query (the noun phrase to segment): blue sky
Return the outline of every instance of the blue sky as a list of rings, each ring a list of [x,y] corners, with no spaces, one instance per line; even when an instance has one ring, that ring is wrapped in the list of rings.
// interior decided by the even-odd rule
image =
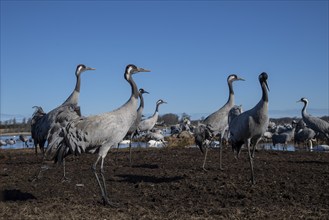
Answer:
[[[170,113],[208,116],[226,102],[228,97],[227,76],[233,72],[247,81],[234,82],[235,98],[236,104],[241,104],[245,110],[252,108],[259,100],[261,96],[258,75],[264,71],[268,73],[270,117],[300,116],[301,103],[295,103],[302,97],[307,97],[309,101],[309,113],[318,116],[329,115],[328,76],[328,1],[155,1],[5,1],[1,0],[1,121],[6,120],[9,116],[30,117],[33,112],[32,106],[38,105],[49,111],[62,103],[74,89],[76,65],[82,63],[98,70],[83,73],[80,98],[80,105],[84,116],[110,111],[122,105],[130,97],[130,87],[123,77],[125,66],[130,63],[153,70],[151,73],[143,73],[133,76],[138,85],[151,93],[145,95],[145,114],[152,114],[155,109],[155,102],[160,98],[169,103],[160,107],[160,114]]]

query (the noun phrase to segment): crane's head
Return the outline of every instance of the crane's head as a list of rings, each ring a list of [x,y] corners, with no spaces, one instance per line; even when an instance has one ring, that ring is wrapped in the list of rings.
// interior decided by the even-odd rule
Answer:
[[[79,75],[83,72],[89,70],[95,70],[95,68],[88,67],[83,64],[79,64],[78,66],[77,64],[76,73],[77,77]]]
[[[239,77],[235,74],[232,74],[228,76],[227,81],[227,82],[231,82],[240,80],[245,81],[244,79]]]
[[[302,103],[306,104],[308,103],[308,99],[304,97],[301,98],[301,99],[296,102],[304,102]]]
[[[166,103],[164,104],[168,103],[166,102],[161,99],[160,98],[157,102],[157,106],[158,105]]]
[[[125,74],[131,75],[139,72],[149,72],[151,71],[143,68],[140,68],[132,64],[130,64],[126,66],[126,69]]]
[[[268,91],[269,91],[269,88],[267,82],[268,76],[266,72],[262,72],[259,76],[259,81],[262,85],[264,83]]]
[[[144,94],[145,93],[149,94],[150,93],[146,91],[142,88],[140,88],[139,91],[140,94]]]

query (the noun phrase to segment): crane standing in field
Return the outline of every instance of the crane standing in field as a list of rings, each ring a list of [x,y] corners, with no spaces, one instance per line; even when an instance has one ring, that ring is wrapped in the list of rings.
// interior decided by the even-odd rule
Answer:
[[[229,89],[229,96],[227,101],[224,106],[223,106],[218,110],[215,112],[211,114],[205,119],[203,120],[202,124],[207,125],[208,129],[212,130],[214,136],[215,136],[220,133],[220,169],[223,170],[222,165],[222,154],[223,142],[222,142],[225,132],[225,131],[228,127],[228,114],[231,109],[234,105],[234,97],[233,82],[236,81],[240,80],[244,81],[244,79],[239,77],[235,74],[232,74],[227,77],[227,82]],[[204,156],[203,169],[206,171],[205,166],[207,155],[208,147],[204,144],[201,146],[198,145],[201,151],[203,152],[203,147],[205,147],[205,151],[206,151]],[[200,131],[205,131],[204,129],[200,129]]]
[[[81,78],[81,73],[88,70],[96,70],[93,68],[87,67],[83,64],[79,64],[76,69],[75,73],[76,77],[76,83],[75,87],[73,91],[67,99],[59,106],[51,111],[47,113],[44,112],[41,107],[37,107],[37,108],[33,115],[32,119],[31,128],[31,132],[33,140],[34,140],[35,152],[37,155],[37,146],[39,145],[41,151],[44,153],[44,145],[48,138],[48,134],[55,124],[56,117],[57,117],[59,112],[62,112],[65,107],[69,106],[77,109],[78,101],[80,92]],[[79,113],[80,115],[80,110]]]
[[[242,113],[234,118],[231,122],[229,127],[230,135],[230,140],[232,145],[232,149],[237,152],[237,158],[239,155],[240,151],[243,144],[247,147],[250,165],[251,173],[251,178],[252,184],[255,184],[253,164],[253,159],[255,148],[268,126],[269,121],[268,112],[268,101],[269,103],[268,94],[269,87],[267,83],[268,75],[264,72],[259,75],[259,80],[262,90],[262,98],[255,107],[249,110]],[[253,148],[253,153],[251,153],[251,144]]]
[[[308,99],[304,97],[305,98],[301,98],[298,102],[303,102],[304,104],[304,106],[302,110],[302,117],[307,126],[316,132],[318,132],[324,134],[329,141],[329,124],[328,122],[316,117],[312,116],[306,112],[306,109],[308,105]]]
[[[62,128],[61,130],[51,134],[54,137],[47,150],[47,155],[51,155],[54,151],[52,158],[56,162],[61,163],[65,157],[71,154],[78,155],[85,152],[88,153],[97,153],[98,155],[96,161],[92,166],[92,170],[94,174],[100,189],[102,198],[104,204],[115,205],[109,200],[106,188],[106,181],[104,175],[104,171],[103,167],[105,158],[110,148],[117,145],[124,137],[135,121],[137,116],[138,98],[139,94],[137,86],[133,80],[132,75],[139,72],[150,72],[148,70],[134,66],[136,65],[128,64],[125,70],[124,77],[131,87],[131,95],[128,101],[116,110],[98,115],[95,115],[87,117],[81,117],[75,120],[72,120],[67,126]],[[100,161],[100,173],[97,172],[97,165]],[[99,175],[101,176],[102,181],[101,183]]]
[[[153,129],[158,119],[159,113],[159,107],[161,104],[168,103],[160,99],[156,102],[156,108],[154,114],[148,118],[141,121],[140,122],[137,128],[138,130],[138,132],[148,132]]]

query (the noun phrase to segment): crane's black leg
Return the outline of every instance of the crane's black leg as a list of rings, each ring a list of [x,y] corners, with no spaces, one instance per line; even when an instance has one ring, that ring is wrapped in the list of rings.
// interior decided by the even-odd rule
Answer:
[[[256,143],[253,145],[252,158],[254,158],[255,154],[256,146],[257,148],[259,141],[262,139],[258,138],[260,139],[257,139]]]
[[[207,148],[205,150],[205,154],[202,168],[203,168],[204,171],[208,171],[207,170],[205,167],[206,161],[208,150],[208,146],[204,147]]]
[[[113,203],[108,197],[106,188],[106,184],[105,180],[103,167],[104,159],[102,156],[98,156],[98,157],[95,163],[92,167],[92,169],[94,173],[99,186],[101,191],[103,203],[105,205],[109,205],[113,207],[117,207],[117,204]],[[102,178],[102,184],[98,176],[96,169],[97,164],[99,161],[99,159],[102,159],[101,162],[100,174]]]
[[[132,141],[135,134],[135,132],[133,132],[130,137],[129,150],[129,158],[130,166],[132,166]]]
[[[71,180],[67,177],[66,176],[66,171],[65,158],[63,160],[63,165],[62,163],[63,167],[63,173],[62,182],[68,182]]]
[[[248,153],[250,165],[251,173],[251,180],[252,184],[255,184],[254,174],[253,163],[253,158],[251,154],[250,143],[250,139],[248,139],[246,144],[248,149]]]
[[[222,167],[222,157],[223,145],[221,142],[220,144],[219,148],[220,147],[219,151],[220,155],[219,154],[220,159],[219,157],[219,164],[220,162],[219,167],[220,170],[224,170]]]
[[[102,185],[99,179],[96,168],[97,167],[97,163],[98,163],[100,158],[102,157],[100,156],[99,155],[96,161],[92,167],[92,170],[96,178],[98,184],[100,188],[104,204],[105,206],[105,203],[104,199],[106,196]]]

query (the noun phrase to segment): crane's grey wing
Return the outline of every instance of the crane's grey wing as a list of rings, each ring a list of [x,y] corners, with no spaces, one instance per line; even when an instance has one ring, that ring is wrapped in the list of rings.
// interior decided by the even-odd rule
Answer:
[[[329,123],[321,119],[316,117],[310,116],[306,122],[308,126],[309,127],[314,130],[326,134],[327,137],[329,137]]]
[[[198,146],[202,153],[204,153],[204,148],[207,143],[211,143],[210,142],[212,138],[212,133],[211,129],[207,126],[203,124],[199,124],[194,130],[194,137],[196,145]]]
[[[77,121],[81,119],[80,114],[80,108],[76,106],[72,105],[66,105],[60,107],[57,112],[54,123],[48,134],[48,148],[46,152],[48,157],[54,152],[56,153],[49,158],[55,159],[55,162],[60,161],[66,156],[70,149],[70,145],[67,142],[67,137],[70,133],[68,132],[71,131],[73,126]],[[63,157],[58,158],[59,154]]]
[[[217,111],[208,116],[206,119],[204,119],[203,123],[207,125],[210,125],[214,131],[218,131],[221,132],[227,127],[228,123],[228,113],[230,109],[226,109],[225,106],[223,107]]]

